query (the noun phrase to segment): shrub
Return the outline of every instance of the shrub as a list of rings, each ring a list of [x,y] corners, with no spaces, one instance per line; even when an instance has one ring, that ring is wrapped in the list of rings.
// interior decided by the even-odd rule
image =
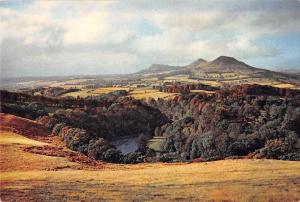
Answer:
[[[259,150],[259,152],[256,156],[256,157],[261,158],[267,158],[276,159],[281,155],[282,155],[287,152],[287,148],[282,140],[278,139],[274,139],[272,140],[268,140],[263,148]]]
[[[279,156],[278,159],[284,160],[299,161],[300,161],[300,150],[299,150],[295,152],[293,152]]]
[[[50,130],[52,130],[55,125],[59,123],[59,122],[56,118],[49,116],[42,116],[38,118],[37,121],[38,122],[42,124],[47,128]]]
[[[147,149],[147,143],[149,138],[145,135],[142,133],[142,135],[141,133],[137,139],[138,148],[138,152],[139,151],[143,153],[145,153]]]
[[[102,160],[112,162],[119,162],[121,158],[121,155],[119,151],[117,151],[115,147],[105,140],[101,138],[97,138],[99,139],[94,139],[89,142],[87,150],[87,154],[88,156],[97,160]]]
[[[53,127],[52,132],[54,135],[57,135],[61,132],[62,128],[66,126],[66,124],[64,123],[60,123],[58,124],[57,124]]]
[[[178,161],[178,157],[179,157],[176,153],[172,152],[171,153],[167,153],[163,154],[159,157],[159,161],[164,162],[174,162]]]
[[[90,135],[83,129],[75,128],[69,128],[66,132],[63,137],[63,141],[67,147],[73,150],[81,152],[85,154],[86,154],[88,150],[89,142],[91,139]]]
[[[136,163],[140,163],[143,162],[144,156],[141,152],[131,152],[123,156],[123,163],[130,164]]]

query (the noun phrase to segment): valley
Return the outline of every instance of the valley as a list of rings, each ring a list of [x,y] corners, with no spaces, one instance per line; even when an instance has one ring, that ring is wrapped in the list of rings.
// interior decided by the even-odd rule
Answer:
[[[74,97],[80,97],[97,96],[119,90],[124,90],[128,92],[128,95],[137,99],[160,98],[172,98],[174,94],[163,93],[158,90],[158,86],[169,85],[178,82],[185,84],[201,84],[220,87],[225,86],[248,84],[254,84],[265,85],[282,88],[300,89],[300,78],[298,74],[281,73],[254,67],[248,65],[231,57],[221,56],[210,62],[199,59],[186,66],[178,66],[160,65],[156,64],[152,65],[147,69],[131,74],[118,75],[80,76],[72,76],[64,77],[59,80],[55,78],[37,78],[33,80],[29,77],[27,81],[17,82],[7,82],[1,84],[1,88],[4,89],[32,93],[38,95],[48,89],[60,92],[59,96],[65,97],[69,96]],[[70,90],[75,92],[69,92],[65,90]],[[48,96],[57,96],[49,94]]]
[[[132,0],[128,1],[116,0],[0,0],[0,202],[95,202],[99,201],[158,202],[188,201],[219,202],[300,202],[300,16],[300,0]]]
[[[1,201],[38,201],[42,200],[53,201],[60,201],[121,200],[125,201],[140,200],[146,201],[159,200],[169,201],[178,200],[191,200],[218,201],[222,200],[235,201],[247,201],[251,200],[260,201],[270,200],[277,201],[299,201],[299,175],[300,163],[287,161],[249,159],[227,160],[203,163],[157,163],[151,164],[147,163],[131,165],[112,164],[85,159],[79,154],[67,150],[63,153],[58,151],[65,150],[51,137],[43,136],[47,134],[39,134],[29,137],[23,131],[22,125],[31,126],[38,124],[31,121],[1,114],[7,119],[2,121],[2,127],[0,133],[0,145],[1,153],[7,155],[1,155],[1,175]],[[38,147],[52,147],[52,153],[48,153],[27,148]],[[15,126],[5,121],[9,119],[14,120]],[[18,122],[18,130],[14,129]]]
[[[1,88],[0,151],[6,155],[1,155],[1,201],[56,201],[60,200],[73,201],[108,200],[137,201],[187,201],[199,200],[206,201],[299,201],[300,138],[300,100],[299,79],[297,75],[286,74],[255,68],[233,58],[222,56],[211,62],[200,59],[186,66],[153,65],[149,68],[133,74],[101,76],[70,76],[62,78],[40,78],[33,80],[9,83]]]

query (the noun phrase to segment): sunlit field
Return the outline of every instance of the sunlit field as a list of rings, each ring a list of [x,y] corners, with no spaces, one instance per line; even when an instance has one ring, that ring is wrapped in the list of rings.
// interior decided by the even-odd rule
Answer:
[[[124,90],[128,91],[130,89],[127,87],[104,87],[106,88],[89,89],[81,89],[80,91],[67,93],[62,96],[64,97],[68,96],[75,97],[81,97],[94,96],[101,95],[115,91],[120,90]]]
[[[212,91],[200,90],[191,90],[192,93],[202,93],[209,94],[213,94],[216,92]]]
[[[168,99],[172,98],[178,94],[174,93],[171,93],[161,92],[155,89],[151,89],[147,88],[143,89],[142,87],[141,89],[137,88],[129,93],[129,97],[130,96],[136,99],[145,99],[152,98],[156,99],[161,98]]]
[[[169,82],[179,82],[194,83],[198,83],[198,80],[194,79],[190,79],[189,76],[179,75],[178,76],[174,76],[166,77],[165,76],[164,81]]]
[[[64,97],[68,96],[75,97],[82,97],[102,95],[115,91],[120,90],[125,90],[130,93],[127,95],[136,99],[146,99],[146,100],[151,97],[155,99],[162,98],[167,99],[172,98],[177,94],[173,93],[159,92],[158,90],[150,88],[136,88],[132,90],[130,90],[130,92],[128,87],[107,87],[107,88],[87,89],[89,90],[84,89],[80,90],[81,91],[67,93],[62,96]]]

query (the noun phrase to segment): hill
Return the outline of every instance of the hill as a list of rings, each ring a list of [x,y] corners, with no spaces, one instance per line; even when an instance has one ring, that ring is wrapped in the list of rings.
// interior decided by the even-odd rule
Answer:
[[[9,132],[1,128],[0,133],[0,143],[1,159],[0,164],[1,192],[1,200],[6,201],[78,201],[105,200],[144,201],[148,200],[169,201],[179,200],[184,201],[198,200],[205,201],[292,201],[296,201],[300,199],[298,194],[300,190],[299,162],[268,160],[228,160],[203,163],[193,163],[167,164],[163,163],[130,165],[108,164],[90,164],[94,160],[84,161],[75,161],[74,158],[79,154],[58,146],[55,141],[45,143],[28,138],[17,132]],[[36,127],[36,122],[1,113],[1,124],[22,128],[22,122]]]
[[[260,70],[258,69],[253,67],[232,57],[222,56],[221,56],[210,62],[208,62],[202,63],[194,67],[194,70],[206,72],[234,72],[232,71],[239,72],[248,72],[246,73],[252,72]]]
[[[275,85],[280,84],[291,84],[300,85],[300,76],[297,74],[283,73],[255,67],[249,65],[232,57],[225,56],[221,56],[212,61],[207,61],[203,59],[199,59],[185,66],[154,65],[151,65],[148,69],[140,71],[136,75],[140,77],[151,77],[160,76],[160,78],[171,77],[177,80],[174,76],[181,77],[184,75],[186,76],[185,80],[190,79],[194,79],[196,83],[198,81],[212,81],[217,82],[221,84],[235,84],[233,85],[244,83],[257,83],[270,85],[273,84]]]
[[[136,73],[138,75],[151,75],[164,74],[168,74],[168,73],[180,71],[184,69],[183,67],[179,66],[174,66],[159,64],[152,64],[148,69],[142,70]]]
[[[43,125],[31,120],[23,118],[8,114],[0,113],[0,130],[2,130],[20,134],[28,137],[37,138],[47,137],[50,133]]]

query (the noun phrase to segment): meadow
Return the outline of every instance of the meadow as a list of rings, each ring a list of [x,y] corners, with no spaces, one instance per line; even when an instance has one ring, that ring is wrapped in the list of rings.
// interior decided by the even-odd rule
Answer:
[[[151,97],[155,99],[162,98],[166,99],[174,97],[177,94],[172,93],[160,92],[159,90],[151,88],[152,87],[135,88],[130,90],[130,88],[128,87],[102,87],[104,88],[89,89],[85,89],[81,88],[81,90],[76,92],[72,92],[62,95],[62,97],[66,97],[68,96],[75,97],[79,96],[85,98],[83,97],[102,95],[115,91],[120,90],[125,90],[128,92],[128,96],[132,97],[136,99],[146,99],[146,100]]]

